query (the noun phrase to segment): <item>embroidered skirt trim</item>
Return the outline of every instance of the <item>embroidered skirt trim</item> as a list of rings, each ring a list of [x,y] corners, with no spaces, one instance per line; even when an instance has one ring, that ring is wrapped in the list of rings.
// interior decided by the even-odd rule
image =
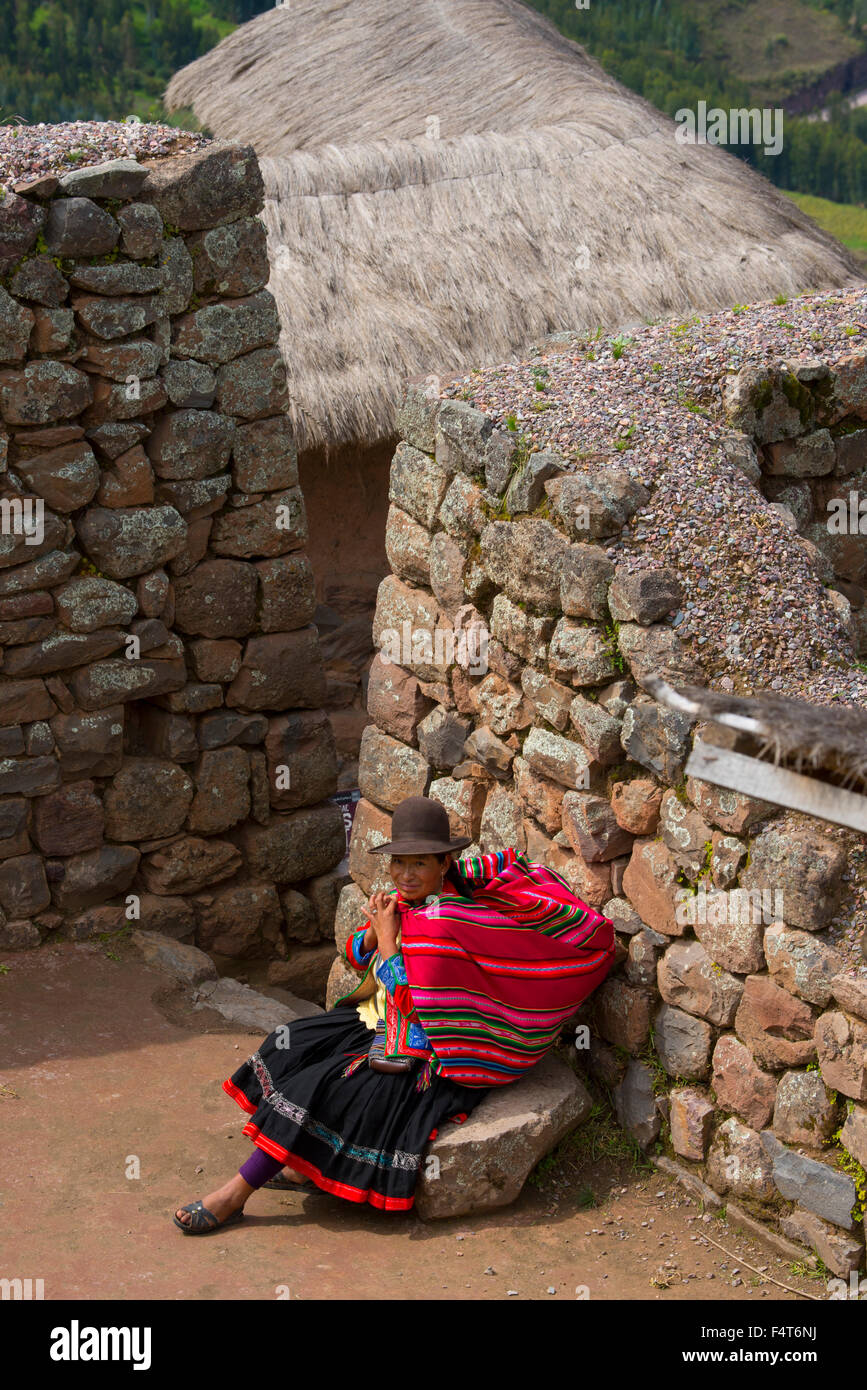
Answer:
[[[263,1100],[279,1113],[329,1146],[335,1154],[342,1154],[355,1161],[367,1163],[382,1169],[398,1169],[412,1172],[419,1169],[422,1159],[422,1153],[413,1154],[398,1150],[390,1152],[347,1142],[343,1137],[317,1120],[305,1109],[286,1099],[275,1087],[270,1073],[259,1052],[254,1052],[248,1060],[253,1069],[262,1091]]]
[[[379,1209],[388,1210],[409,1210],[414,1204],[414,1195],[406,1198],[385,1197],[371,1189],[362,1190],[345,1183],[337,1182],[324,1176],[315,1165],[290,1153],[264,1135],[253,1122],[249,1121],[243,1128],[242,1133],[253,1140],[256,1145],[272,1157],[280,1159],[284,1165],[313,1179],[319,1187],[338,1197],[359,1203],[368,1202]]]

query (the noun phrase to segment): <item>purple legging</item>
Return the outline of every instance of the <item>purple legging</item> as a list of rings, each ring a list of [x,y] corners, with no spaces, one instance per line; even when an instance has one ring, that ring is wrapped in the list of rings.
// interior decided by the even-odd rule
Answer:
[[[273,1158],[256,1146],[251,1157],[239,1168],[239,1174],[250,1187],[258,1188],[277,1174],[285,1166],[281,1160]]]

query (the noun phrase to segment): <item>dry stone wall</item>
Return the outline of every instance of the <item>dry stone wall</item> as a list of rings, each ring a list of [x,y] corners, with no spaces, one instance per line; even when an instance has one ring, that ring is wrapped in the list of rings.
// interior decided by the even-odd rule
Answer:
[[[520,457],[517,437],[460,399],[428,399],[420,388],[409,388],[391,472],[387,549],[393,572],[380,585],[374,627],[376,646],[359,768],[361,794],[350,849],[351,883],[341,893],[335,926],[338,948],[365,917],[366,894],[390,884],[382,857],[370,851],[389,837],[390,813],[406,795],[427,794],[445,805],[454,834],[471,836],[475,852],[515,846],[561,873],[579,896],[614,920],[618,958],[609,979],[577,1015],[576,1057],[611,1093],[619,1121],[643,1146],[710,1188],[719,1198],[814,1250],[838,1276],[862,1265],[867,1155],[867,978],[828,930],[840,903],[846,862],[845,832],[684,775],[693,739],[720,737],[652,699],[641,684],[651,674],[704,681],[694,655],[667,620],[684,601],[677,574],[662,567],[629,572],[610,561],[605,549],[649,494],[625,469],[609,465],[579,476],[552,452]],[[768,440],[809,435],[815,423],[792,412],[782,386],[762,387],[759,428],[752,394],[725,446],[759,480],[758,446]],[[332,967],[329,1001],[350,986],[339,958]],[[853,416],[844,383],[834,411]],[[834,383],[824,374],[826,401]]]
[[[325,688],[296,454],[288,424],[286,372],[277,344],[279,324],[268,280],[261,174],[252,148],[212,145],[203,151],[144,164],[122,159],[3,190],[0,212],[0,946],[25,949],[56,932],[78,940],[134,922],[227,957],[271,960],[271,978],[318,992],[331,955],[320,939],[330,935],[345,841],[341,810],[329,799],[338,788],[334,740],[323,706]]]
[[[838,613],[858,655],[867,656],[867,423],[865,419],[865,367],[863,354],[851,353],[833,366],[817,358],[800,365],[797,374],[784,364],[768,370],[749,365],[733,376],[727,386],[726,400],[729,419],[738,428],[732,447],[741,449],[743,466],[791,527],[814,547],[813,553],[822,576],[846,602],[837,599]]]

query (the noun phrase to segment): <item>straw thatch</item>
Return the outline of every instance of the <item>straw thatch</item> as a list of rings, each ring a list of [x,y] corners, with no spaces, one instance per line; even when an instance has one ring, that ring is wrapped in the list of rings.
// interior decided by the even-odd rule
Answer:
[[[391,435],[403,378],[492,365],[555,329],[616,329],[649,320],[852,283],[861,277],[849,254],[743,162],[714,147],[677,144],[674,123],[605,75],[581,49],[516,0],[417,0],[408,10],[382,0],[296,0],[245,25],[171,80],[168,104],[190,104],[219,138],[251,142],[262,158],[274,293],[279,307],[299,447],[369,444]],[[423,133],[431,116],[439,117],[441,139]]]
[[[272,289],[280,312],[299,443],[374,441],[389,433],[404,376],[490,366],[556,327],[619,327],[654,318],[843,284],[853,279],[847,258],[830,239],[814,231],[794,207],[734,159],[718,151],[689,149],[675,157],[667,133],[654,132],[625,144],[613,139],[605,149],[589,149],[577,127],[558,126],[512,135],[466,135],[453,141],[395,142],[326,149],[261,161],[268,202],[264,214],[272,257]],[[589,265],[580,268],[580,246],[588,247]]]
[[[221,138],[253,142],[259,154],[280,155],[299,147],[361,143],[378,138],[415,139],[426,135],[428,119],[438,117],[442,138],[491,130],[516,132],[579,118],[591,143],[645,135],[650,108],[619,86],[578,46],[520,0],[415,0],[406,6],[394,0],[292,0],[238,28],[210,52],[179,71],[169,83],[165,99],[169,110],[191,105],[200,121]]]
[[[867,785],[867,711],[853,706],[816,706],[806,701],[764,692],[754,697],[742,697],[687,685],[672,686],[662,679],[651,677],[644,680],[644,687],[654,698],[694,718],[704,719],[751,736],[757,743],[760,757],[771,752],[776,763],[784,762],[798,770],[820,771],[845,785]]]

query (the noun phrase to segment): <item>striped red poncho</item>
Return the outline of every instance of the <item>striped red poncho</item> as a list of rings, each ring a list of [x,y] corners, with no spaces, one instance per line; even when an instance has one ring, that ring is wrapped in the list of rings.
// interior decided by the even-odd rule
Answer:
[[[460,860],[456,866],[473,894],[445,894],[430,906],[412,908],[397,894],[403,959],[415,1011],[435,1053],[434,1072],[466,1086],[490,1087],[511,1083],[532,1067],[556,1041],[563,1023],[605,978],[614,960],[613,923],[577,898],[560,874],[512,849]]]

